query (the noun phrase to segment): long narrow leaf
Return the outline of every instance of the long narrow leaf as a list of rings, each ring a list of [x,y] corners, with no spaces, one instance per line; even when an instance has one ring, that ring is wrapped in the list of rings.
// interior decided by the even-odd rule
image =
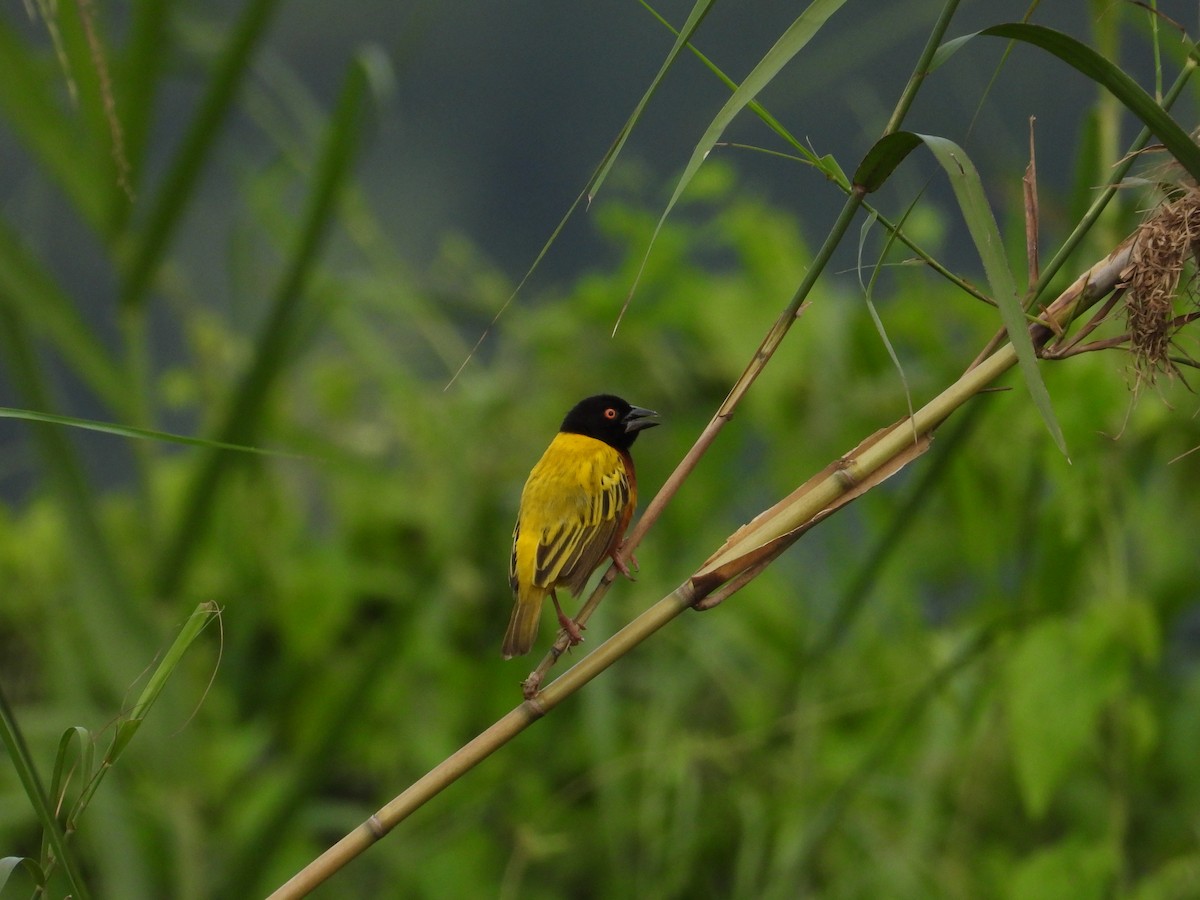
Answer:
[[[198,636],[218,613],[218,607],[209,601],[198,605],[184,624],[172,645],[162,659],[128,716],[118,723],[114,737],[105,756],[101,767],[91,776],[91,756],[84,758],[86,778],[83,788],[71,812],[72,820],[78,820],[103,780],[103,776],[113,767],[134,736],[168,680],[178,666],[183,656]]]
[[[658,89],[666,74],[712,7],[715,0],[697,0],[683,26],[677,33],[676,39],[666,58],[632,113],[622,128],[615,142],[606,154],[590,184],[587,191],[589,203],[593,200],[610,171],[633,129],[650,100]]]
[[[947,174],[984,267],[991,290],[1007,332],[1017,354],[1020,369],[1031,397],[1060,451],[1066,455],[1065,439],[1054,415],[1048,392],[1040,373],[1015,280],[1008,265],[998,227],[987,202],[977,170],[961,147],[941,137],[902,132],[895,132],[878,141],[868,152],[854,176],[854,182],[869,191],[877,190],[913,149],[923,143],[930,149]]]
[[[1054,414],[1050,398],[1040,372],[1017,285],[1007,261],[997,223],[987,202],[978,172],[961,147],[943,137],[920,135],[948,176],[983,265],[1004,325],[1018,357],[1018,364],[1031,397],[1060,451],[1066,456],[1067,451],[1063,434]]]
[[[844,5],[845,0],[814,0],[789,27],[729,98],[708,127],[697,144],[656,226],[638,274],[639,278],[657,236],[674,207],[725,130],[739,112],[749,104],[757,95],[808,43],[832,15]],[[636,278],[625,304],[626,308],[637,284]]]
[[[166,432],[49,413],[4,407],[0,407],[0,417],[71,427],[129,438],[165,442],[218,450],[227,450],[274,457],[299,458],[299,454],[265,449],[228,442],[192,437]]]
[[[1043,26],[1024,23],[1004,23],[947,42],[939,49],[932,67],[940,65],[974,38],[980,36],[992,36],[1021,41],[1040,48],[1054,55],[1106,89],[1143,122],[1193,178],[1200,180],[1200,149],[1192,139],[1157,102],[1118,66],[1091,48],[1066,34]]]
[[[18,866],[23,866],[38,887],[44,891],[46,876],[37,861],[28,857],[9,856],[0,859],[0,891],[2,891],[9,878]]]

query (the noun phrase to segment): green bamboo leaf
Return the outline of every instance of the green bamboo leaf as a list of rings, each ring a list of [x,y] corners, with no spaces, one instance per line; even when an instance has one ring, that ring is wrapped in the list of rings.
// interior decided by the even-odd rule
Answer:
[[[764,56],[726,102],[706,130],[694,149],[673,193],[656,226],[637,276],[625,302],[627,308],[655,241],[670,213],[727,127],[741,110],[751,103],[760,91],[804,48],[830,17],[844,5],[845,0],[813,0]]]
[[[996,221],[987,202],[979,175],[970,159],[957,144],[941,137],[926,135],[918,135],[938,160],[949,178],[970,233],[983,263],[992,293],[1010,340],[1017,354],[1018,364],[1031,397],[1060,452],[1067,456],[1065,440],[1052,408],[1050,397],[1040,372],[1017,286],[1008,264]]]
[[[1024,23],[1004,23],[947,42],[940,47],[931,66],[931,70],[942,64],[972,39],[979,36],[992,36],[1021,41],[1049,52],[1105,88],[1143,122],[1192,177],[1200,181],[1200,149],[1184,129],[1180,127],[1158,103],[1118,66],[1091,48],[1066,34],[1043,26]]]
[[[4,407],[0,407],[0,417],[71,427],[128,438],[157,441],[218,450],[227,450],[273,457],[292,458],[301,458],[300,454],[271,450],[233,443],[192,437],[166,432],[49,413]]]
[[[910,132],[900,131],[885,135],[871,147],[856,170],[853,179],[853,184],[869,193],[877,191],[909,154],[922,142],[920,136]]]
[[[876,190],[919,143],[927,145],[947,174],[985,269],[993,297],[998,307],[1010,341],[1016,350],[1019,366],[1032,399],[1060,451],[1066,456],[1065,440],[1054,413],[1048,392],[1040,373],[1016,283],[1008,264],[996,221],[987,202],[977,170],[963,149],[949,140],[935,136],[896,132],[882,138],[868,152],[855,174],[855,183],[869,190]]]

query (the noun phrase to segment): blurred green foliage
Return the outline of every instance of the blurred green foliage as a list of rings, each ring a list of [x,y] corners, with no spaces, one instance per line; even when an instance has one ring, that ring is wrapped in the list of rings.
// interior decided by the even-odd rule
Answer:
[[[583,395],[609,389],[662,412],[665,424],[638,443],[639,482],[647,499],[685,453],[748,360],[812,259],[793,211],[745,189],[734,168],[707,163],[662,231],[615,337],[610,335],[657,218],[643,173],[626,163],[588,216],[605,237],[613,264],[517,296],[449,391],[445,384],[514,287],[475,246],[450,236],[429,268],[416,273],[392,249],[357,185],[340,194],[329,245],[296,250],[301,217],[333,125],[309,110],[300,127],[259,120],[278,153],[267,168],[246,168],[229,249],[232,306],[210,303],[181,250],[152,262],[147,300],[168,322],[128,306],[97,310],[6,222],[0,240],[5,365],[25,407],[75,412],[62,385],[79,386],[110,420],[216,435],[251,367],[270,298],[291,266],[310,270],[262,402],[237,439],[285,451],[278,456],[227,455],[209,494],[208,527],[178,530],[207,452],[27,424],[30,490],[0,507],[0,686],[45,778],[65,730],[83,724],[105,742],[196,604],[217,603],[221,618],[191,648],[69,839],[95,896],[200,898],[263,895],[518,702],[524,663],[500,661],[510,530],[522,481],[568,407]],[[683,617],[408,820],[323,889],[326,896],[677,897],[1187,897],[1200,889],[1195,748],[1200,744],[1194,484],[1200,468],[1195,401],[1178,378],[1131,395],[1132,367],[1118,352],[1041,365],[1072,457],[1060,455],[1022,389],[986,394],[942,428],[928,456],[813,531],[750,586],[714,611]],[[638,583],[618,583],[589,627],[584,652],[689,575],[732,530],[909,407],[904,386],[869,316],[852,259],[827,277],[777,357],[641,548]],[[115,299],[136,290],[145,222],[121,207],[96,87],[81,91],[82,115],[55,97],[52,58],[5,33],[13,75],[42,73],[45,106],[5,96],[4,113],[103,248]],[[916,404],[948,385],[999,327],[997,314],[894,252],[873,297]],[[0,764],[0,855],[40,856],[41,827],[14,770]],[[925,203],[905,221],[910,236],[935,255],[958,226],[955,214]],[[136,190],[154,193],[144,169],[146,124],[126,124]],[[188,209],[197,189],[170,178],[152,209]],[[149,53],[156,28],[147,5],[126,54]],[[123,476],[95,485],[94,457],[120,456]],[[162,591],[164,558],[179,539],[187,558]],[[1102,223],[1117,235],[1133,227],[1131,200]],[[271,12],[266,3],[242,22],[250,42]],[[61,164],[80,129],[79,168]],[[15,896],[29,885],[20,869],[3,890]]]

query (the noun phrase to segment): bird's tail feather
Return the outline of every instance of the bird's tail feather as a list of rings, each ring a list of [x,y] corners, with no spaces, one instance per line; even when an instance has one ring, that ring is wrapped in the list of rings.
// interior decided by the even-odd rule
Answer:
[[[505,660],[530,652],[538,634],[544,596],[539,594],[535,596],[520,596],[516,599],[501,649]]]

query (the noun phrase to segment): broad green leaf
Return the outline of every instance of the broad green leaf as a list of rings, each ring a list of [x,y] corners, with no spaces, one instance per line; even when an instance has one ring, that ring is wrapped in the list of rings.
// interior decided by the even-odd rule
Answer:
[[[1009,882],[1007,896],[1013,900],[1060,900],[1065,897],[1074,900],[1101,900],[1112,895],[1113,880],[1120,864],[1112,841],[1101,838],[1096,843],[1088,843],[1081,837],[1069,837],[1054,846],[1034,852],[1016,867]]]
[[[1157,102],[1116,64],[1073,37],[1047,27],[1025,23],[1004,23],[947,42],[938,49],[930,71],[943,63],[972,39],[979,36],[992,36],[1025,42],[1051,53],[1106,89],[1143,122],[1193,178],[1200,180],[1200,148]]]
[[[1070,622],[1056,619],[1041,623],[1024,634],[1009,656],[1004,678],[1009,737],[1018,781],[1025,807],[1035,818],[1045,814],[1053,794],[1091,741],[1100,710],[1111,690],[1111,681],[1098,677]]]

